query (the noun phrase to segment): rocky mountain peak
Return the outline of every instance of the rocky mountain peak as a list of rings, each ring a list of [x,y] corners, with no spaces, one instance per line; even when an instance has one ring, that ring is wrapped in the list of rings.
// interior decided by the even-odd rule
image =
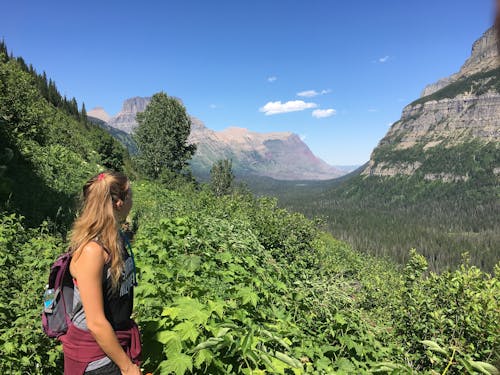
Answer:
[[[143,112],[151,101],[151,97],[134,97],[125,100],[122,106],[122,109],[120,113],[124,114],[125,113],[131,113],[136,114],[139,112]]]
[[[498,57],[498,53],[496,31],[494,27],[491,27],[473,44],[471,56],[464,64],[461,71],[470,71],[471,69],[475,69],[480,68],[480,66],[494,58]]]
[[[482,71],[486,71],[497,67],[499,58],[497,44],[496,31],[494,27],[491,27],[477,40],[473,44],[471,55],[462,66],[459,72],[447,77],[427,86],[422,92],[421,97],[429,96],[448,85],[461,79]]]

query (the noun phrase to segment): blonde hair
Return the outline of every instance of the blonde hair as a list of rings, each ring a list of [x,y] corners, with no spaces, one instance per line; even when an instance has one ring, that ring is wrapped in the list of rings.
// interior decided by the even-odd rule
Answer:
[[[84,185],[81,198],[81,209],[78,217],[73,224],[70,236],[70,240],[71,254],[83,247],[96,237],[98,237],[100,243],[109,251],[111,258],[111,263],[110,267],[112,288],[115,292],[118,288],[120,279],[124,266],[122,251],[123,244],[118,232],[118,223],[113,205],[118,199],[125,200],[128,192],[129,184],[129,180],[123,173],[112,171],[107,171],[93,177]]]

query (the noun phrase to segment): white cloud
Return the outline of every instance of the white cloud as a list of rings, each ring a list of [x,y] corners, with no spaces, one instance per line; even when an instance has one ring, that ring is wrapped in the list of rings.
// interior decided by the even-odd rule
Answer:
[[[390,57],[391,56],[385,56],[383,57],[378,59],[379,64],[380,63],[384,63],[388,61]]]
[[[271,83],[276,81],[277,79],[277,77],[275,76],[271,76],[267,78],[267,81]]]
[[[306,137],[306,135],[304,134],[300,134],[299,136],[302,141],[305,141]]]
[[[215,109],[218,107],[214,104],[210,104],[209,108],[210,107],[211,109]]]
[[[378,109],[376,108],[370,108],[369,107],[368,112],[375,113],[373,112],[378,112]]]
[[[332,116],[336,114],[336,110],[334,109],[317,109],[312,112],[312,116],[316,118],[326,118]]]
[[[329,89],[325,89],[318,92],[315,90],[307,90],[297,93],[297,96],[302,97],[314,97],[320,95],[324,95],[329,93],[332,91]]]
[[[292,112],[306,110],[304,109],[316,108],[317,104],[309,102],[305,102],[301,100],[297,100],[293,101],[289,101],[283,104],[281,101],[269,102],[259,109],[259,111],[265,113],[266,116],[271,115]]]
[[[314,97],[320,94],[314,90],[307,90],[305,91],[304,91],[297,93],[297,96],[304,97]]]

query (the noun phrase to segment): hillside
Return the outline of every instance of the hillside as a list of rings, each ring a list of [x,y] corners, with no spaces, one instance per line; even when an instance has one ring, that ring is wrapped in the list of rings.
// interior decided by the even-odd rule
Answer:
[[[254,373],[285,374],[425,374],[431,372],[498,374],[491,364],[500,365],[500,345],[498,312],[500,287],[500,263],[494,278],[465,263],[457,271],[438,275],[427,271],[427,260],[415,253],[408,253],[408,261],[403,270],[390,262],[358,253],[320,230],[315,222],[277,207],[275,201],[266,197],[257,199],[243,192],[221,197],[215,197],[208,187],[180,184],[173,190],[159,183],[134,180],[134,206],[131,223],[137,230],[133,243],[138,269],[139,284],[135,289],[134,316],[142,332],[144,371],[159,375]],[[65,242],[42,227],[29,229],[16,216],[0,216],[1,258],[7,260],[1,277],[0,306],[10,302],[10,309],[0,311],[0,372],[11,374],[61,374],[62,355],[60,346],[43,336],[39,328],[39,301],[51,262],[63,250]],[[17,291],[26,298],[12,304],[12,294]]]
[[[54,82],[46,77],[45,73],[39,74],[31,65],[27,65],[22,58],[9,57],[5,44],[0,43],[0,209],[22,214],[30,225],[36,225],[48,218],[62,230],[72,220],[75,210],[75,197],[88,176],[104,168],[123,169],[128,160],[128,153],[124,147],[104,130],[98,126],[87,121],[84,110],[79,109],[75,99],[68,100],[59,93]]]

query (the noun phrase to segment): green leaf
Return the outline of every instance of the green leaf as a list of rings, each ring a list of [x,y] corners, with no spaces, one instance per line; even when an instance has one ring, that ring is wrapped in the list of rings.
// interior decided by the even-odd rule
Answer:
[[[175,307],[165,307],[162,312],[161,315],[162,316],[168,316],[172,319],[174,319],[178,316],[180,312],[179,308]]]
[[[499,374],[499,373],[498,369],[490,364],[484,362],[478,361],[473,361],[469,360],[469,362],[473,368],[479,371],[483,374],[488,375],[495,375]]]
[[[5,342],[3,346],[3,350],[8,354],[12,354],[13,353],[15,349],[15,345],[11,342]]]
[[[167,355],[170,356],[180,353],[182,349],[182,345],[181,340],[177,332],[170,331],[161,331],[156,334],[155,339],[159,342],[165,345],[164,350]]]
[[[166,375],[173,373],[177,375],[184,375],[188,369],[191,373],[193,367],[192,358],[188,355],[181,353],[172,356],[168,359],[166,361],[162,361],[159,367],[160,373],[161,375],[165,374]]]
[[[213,337],[197,345],[193,350],[196,351],[212,347],[216,346],[225,340],[223,339],[225,338],[217,338]]]
[[[192,322],[188,321],[185,321],[173,327],[174,331],[178,332],[182,340],[184,341],[189,339],[193,342],[195,341],[199,334],[199,333],[196,327]]]
[[[202,349],[197,352],[196,351],[195,357],[194,366],[199,369],[201,369],[201,365],[205,363],[207,367],[213,360],[213,355],[211,351],[207,349]]]
[[[419,342],[425,345],[429,348],[429,350],[440,353],[444,355],[448,356],[448,354],[446,350],[445,350],[441,347],[435,342],[430,340],[424,340]]]
[[[208,301],[208,304],[210,312],[214,312],[221,318],[223,318],[225,304],[224,301]]]
[[[274,357],[285,363],[291,367],[296,368],[302,368],[302,363],[298,360],[278,351],[273,352],[275,353],[271,353]]]
[[[257,294],[251,288],[247,287],[243,287],[238,291],[237,296],[241,298],[243,306],[249,303],[253,306],[256,307],[258,300],[259,299]]]

